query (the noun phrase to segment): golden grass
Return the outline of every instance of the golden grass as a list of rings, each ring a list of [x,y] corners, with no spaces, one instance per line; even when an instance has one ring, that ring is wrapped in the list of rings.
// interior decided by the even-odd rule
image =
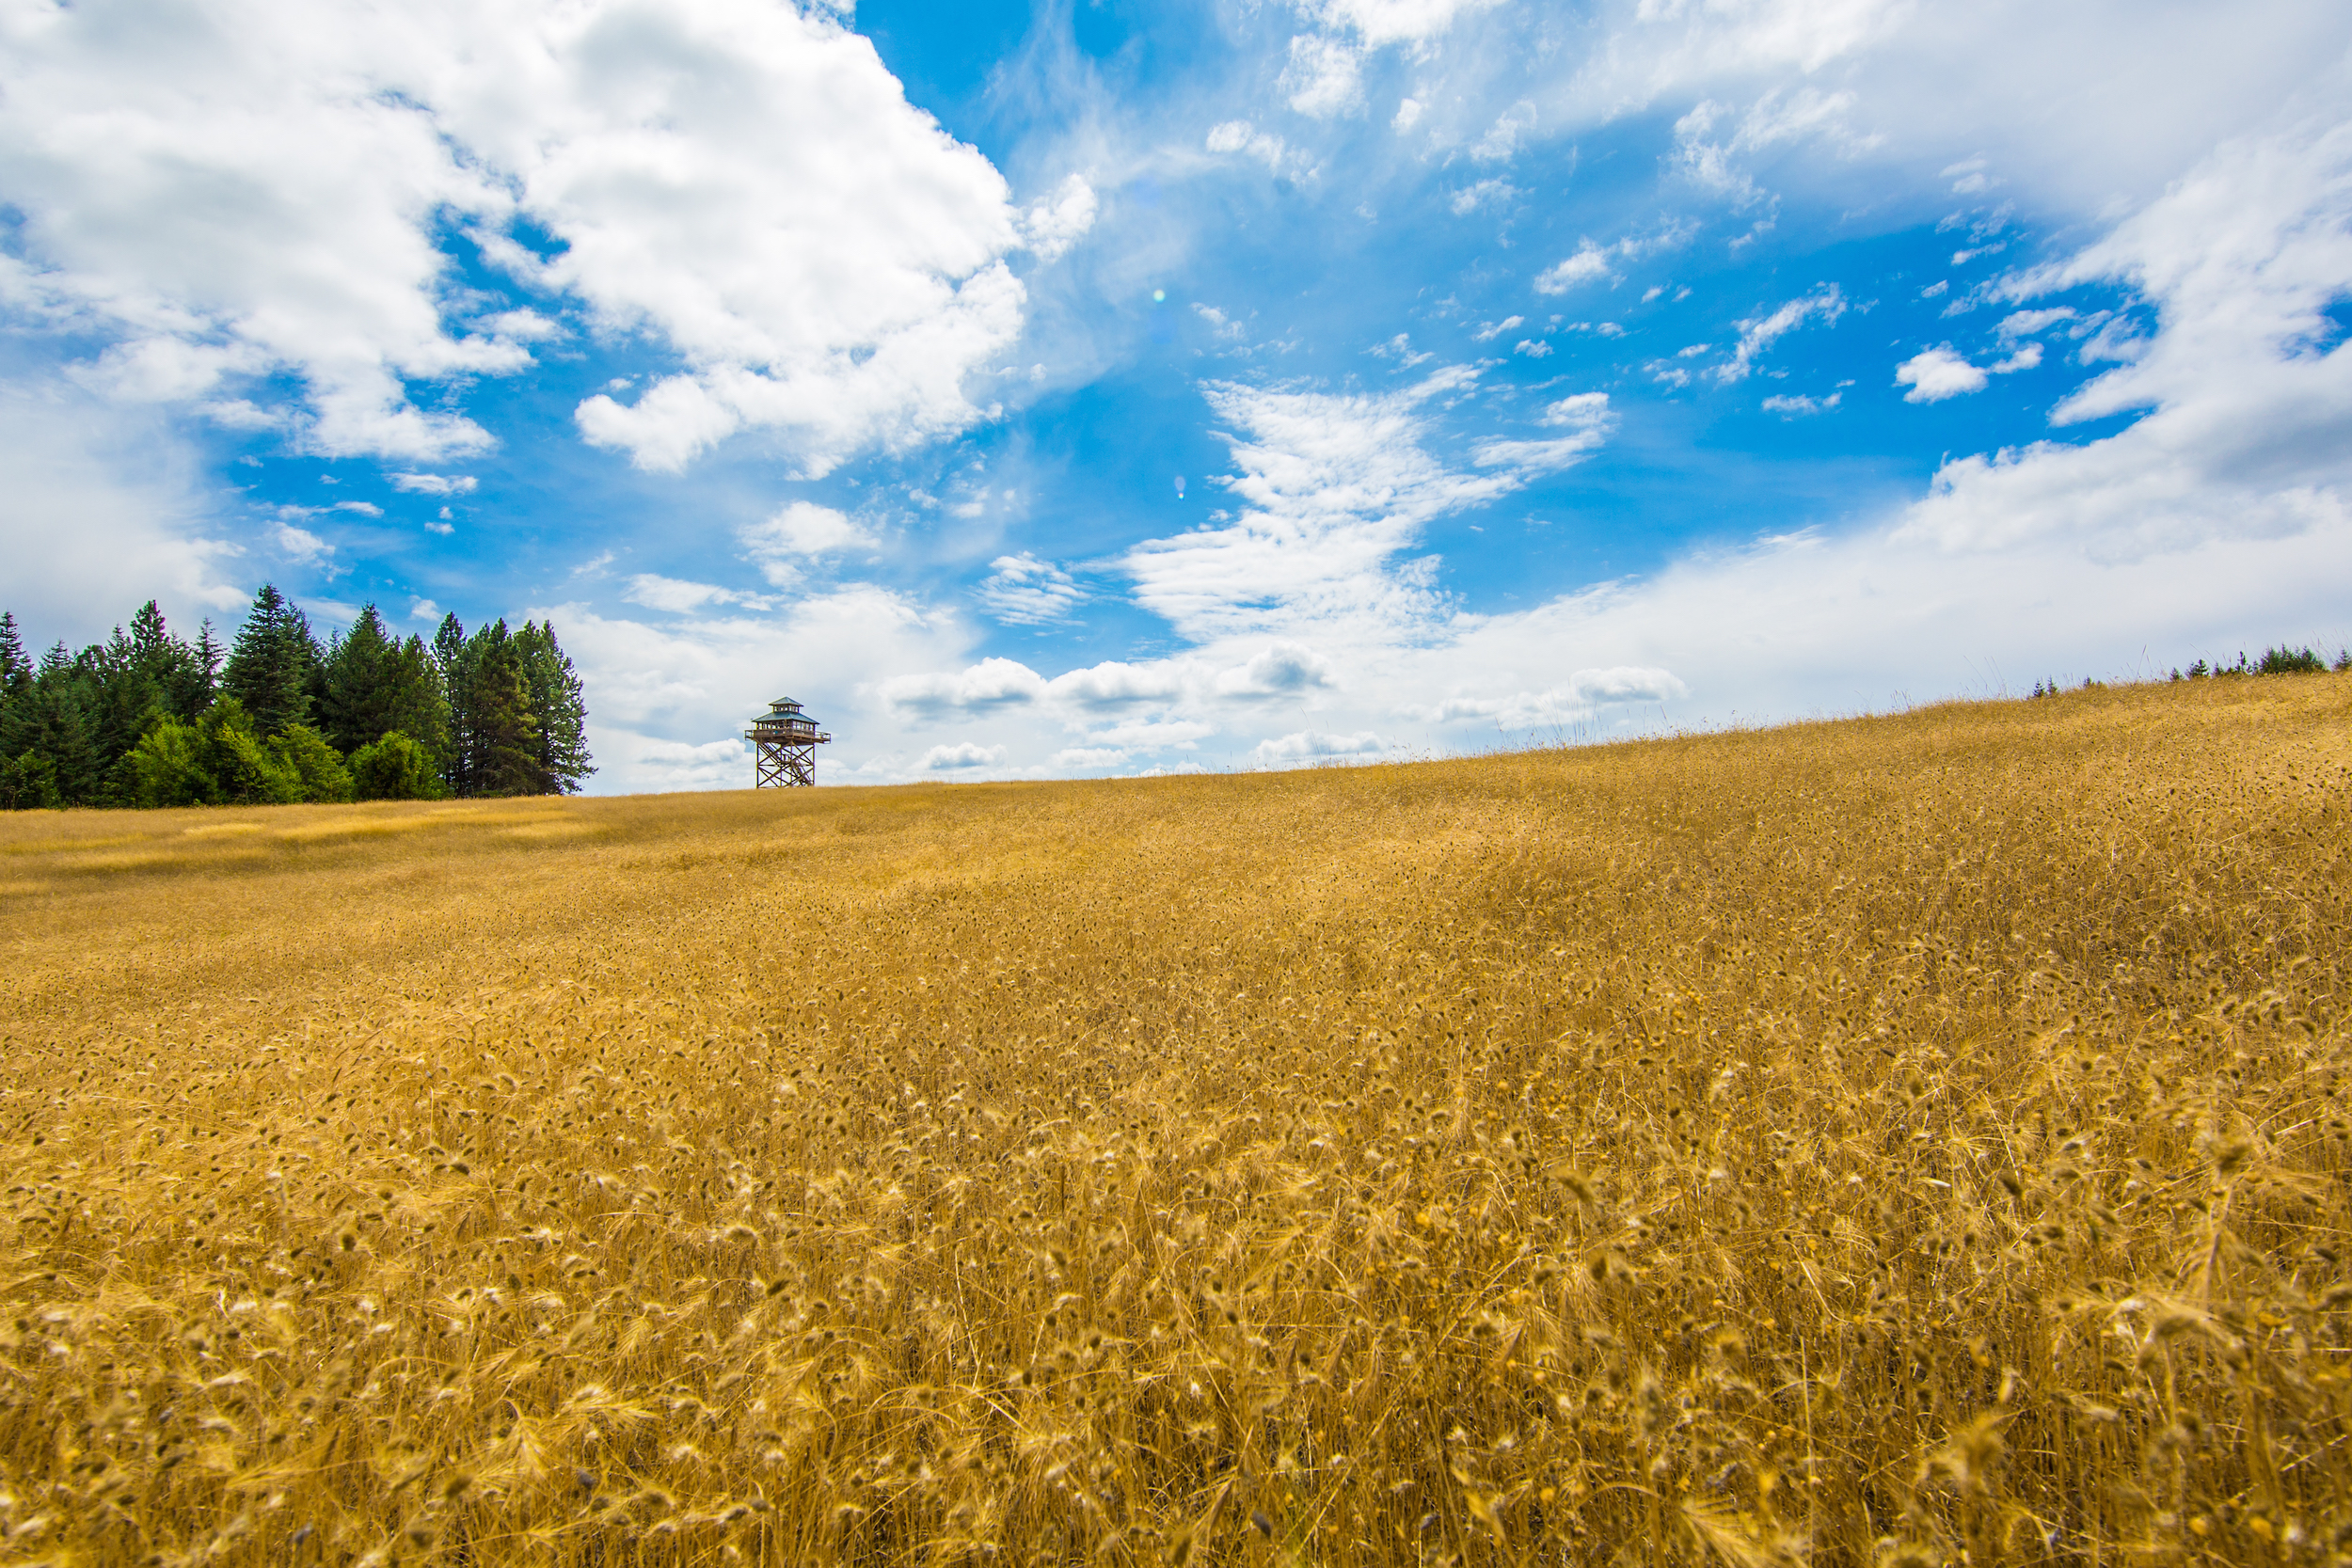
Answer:
[[[2324,1562],[2352,1541],[2344,1028],[2352,678],[2309,676],[2103,692],[1750,734],[1407,767],[1136,783],[19,817],[1,822],[0,1560],[111,1562],[1666,1563]]]

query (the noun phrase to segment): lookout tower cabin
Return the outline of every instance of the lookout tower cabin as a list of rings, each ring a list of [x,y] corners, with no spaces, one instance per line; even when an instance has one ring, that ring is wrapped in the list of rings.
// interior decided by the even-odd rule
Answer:
[[[799,701],[786,698],[771,701],[769,712],[755,719],[744,736],[754,744],[755,755],[755,788],[815,785],[815,747],[831,741],[831,735],[818,729],[814,721],[803,714]]]

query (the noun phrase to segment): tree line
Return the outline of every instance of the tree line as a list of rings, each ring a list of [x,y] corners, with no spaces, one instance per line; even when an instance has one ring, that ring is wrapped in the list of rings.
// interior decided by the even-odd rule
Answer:
[[[141,807],[575,793],[592,772],[581,683],[548,623],[510,629],[502,618],[468,635],[454,614],[445,617],[431,640],[398,637],[369,603],[348,629],[321,643],[301,609],[264,583],[230,647],[223,648],[207,620],[192,640],[175,634],[152,599],[105,641],[72,654],[61,641],[37,660],[28,656],[13,613],[0,612],[0,808]]]

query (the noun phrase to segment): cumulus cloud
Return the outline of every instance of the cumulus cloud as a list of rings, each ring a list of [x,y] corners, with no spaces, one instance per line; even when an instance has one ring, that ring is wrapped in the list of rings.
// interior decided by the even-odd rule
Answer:
[[[478,488],[478,481],[471,475],[442,475],[407,471],[395,471],[387,475],[396,489],[405,493],[445,496],[471,494]]]
[[[2352,277],[2352,124],[2291,116],[2264,135],[2225,144],[2165,193],[2073,257],[2008,279],[2003,291],[2020,300],[2101,280],[2133,285],[2154,309],[2159,326],[2126,360],[2075,390],[2052,412],[2058,426],[2144,409],[2123,432],[2075,446],[2054,441],[1948,462],[1905,520],[1905,535],[1956,550],[2011,547],[2038,538],[2070,538],[2120,559],[2191,548],[2210,541],[2313,534],[2332,540],[2346,525],[2352,462],[2352,358],[2327,317]]]
[[[1925,350],[1900,364],[1895,372],[1895,384],[1911,388],[1904,400],[1913,403],[1935,402],[1981,390],[1988,383],[1988,373],[1946,345]]]
[[[236,425],[283,423],[308,450],[434,463],[486,448],[490,436],[464,414],[417,405],[410,383],[519,372],[561,325],[536,310],[453,313],[449,230],[461,230],[491,266],[612,333],[643,335],[685,365],[626,404],[602,392],[580,405],[580,433],[650,468],[675,468],[737,430],[761,427],[810,475],[869,445],[899,447],[966,428],[979,418],[961,382],[1019,332],[1025,293],[1001,259],[1023,240],[1004,182],[988,162],[911,106],[866,40],[817,14],[745,0],[660,6],[624,0],[505,0],[384,8],[342,0],[223,0],[162,26],[121,26],[108,7],[48,8],[6,25],[10,90],[0,102],[0,177],[24,221],[0,292],[22,315],[113,339],[87,372],[118,396],[193,403]],[[1076,220],[1065,202],[1031,245],[1049,248]],[[275,375],[294,383],[293,403],[263,409]]]
[[[1041,261],[1057,261],[1090,230],[1098,213],[1098,199],[1089,182],[1076,173],[1067,176],[1050,198],[1032,207],[1023,215],[1022,231],[1027,246]]]
[[[767,596],[720,586],[667,578],[653,574],[636,574],[630,578],[622,596],[629,602],[666,612],[685,614],[714,605],[739,605],[755,609],[768,609],[773,601]]]
[[[819,780],[856,776],[897,780],[912,776],[912,755],[898,750],[899,728],[878,689],[891,680],[958,663],[972,644],[973,630],[954,616],[873,584],[849,583],[758,610],[729,604],[718,594],[682,612],[642,618],[614,616],[578,602],[527,606],[524,615],[552,621],[592,694],[590,741],[600,769],[597,784],[607,791],[750,786],[749,754],[733,739],[771,699],[785,692],[801,699],[837,739],[818,755]]]
[[[1290,41],[1289,61],[1279,83],[1293,110],[1311,118],[1329,119],[1360,109],[1362,102],[1362,52],[1345,40],[1327,35],[1311,34],[1295,37]]]
[[[861,524],[835,509],[804,500],[791,502],[768,518],[740,528],[737,536],[747,556],[760,565],[771,583],[787,587],[801,578],[801,562],[810,558],[874,548],[880,541]]]
[[[1261,765],[1281,767],[1327,760],[1366,757],[1387,750],[1386,742],[1375,732],[1368,730],[1345,736],[1309,730],[1290,733],[1260,743],[1251,751],[1252,759]]]
[[[125,562],[136,562],[136,594],[155,596],[175,626],[193,635],[199,617],[237,612],[250,598],[238,547],[209,515],[198,453],[164,427],[153,410],[111,407],[79,388],[21,384],[0,388],[0,495],[5,495],[6,604],[34,639],[66,638],[77,645],[97,639],[126,611]]]
[[[961,771],[993,767],[1004,760],[1006,750],[1001,746],[983,746],[968,741],[950,744],[935,745],[926,752],[915,766],[925,772]]]
[[[1539,293],[1547,294],[1564,293],[1579,284],[1610,276],[1609,253],[1588,239],[1583,241],[1577,251],[1538,275],[1534,285]]]
[[[291,561],[305,563],[318,562],[333,553],[333,546],[309,530],[291,523],[280,522],[271,530],[270,536],[279,554]]]
[[[1270,170],[1279,172],[1291,156],[1282,137],[1257,130],[1249,121],[1237,119],[1219,123],[1211,129],[1204,141],[1207,150],[1216,153],[1236,153],[1254,158],[1265,164]]]
[[[1577,671],[1565,684],[1540,692],[1522,690],[1500,697],[1452,695],[1424,711],[1441,724],[1473,721],[1511,729],[1530,729],[1572,723],[1590,719],[1604,706],[1638,702],[1666,702],[1689,696],[1689,687],[1670,671],[1652,667],[1618,666]]]

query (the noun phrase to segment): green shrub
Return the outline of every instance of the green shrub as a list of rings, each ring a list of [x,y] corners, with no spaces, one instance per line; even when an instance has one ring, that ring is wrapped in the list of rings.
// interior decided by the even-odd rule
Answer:
[[[272,738],[268,744],[272,756],[298,779],[298,800],[322,802],[344,802],[354,799],[354,781],[342,759],[316,730],[297,723]]]
[[[358,800],[428,800],[444,798],[445,792],[436,759],[424,746],[398,730],[386,732],[379,739],[356,751],[350,758],[351,774]]]

